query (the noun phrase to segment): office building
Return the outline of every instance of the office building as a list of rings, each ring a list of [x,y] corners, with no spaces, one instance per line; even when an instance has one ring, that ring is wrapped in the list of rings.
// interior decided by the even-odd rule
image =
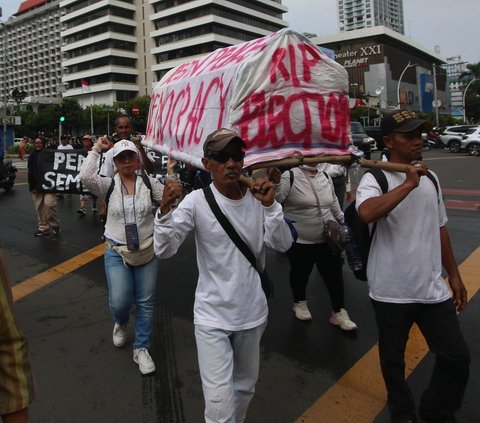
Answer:
[[[403,0],[338,0],[338,19],[340,32],[349,31],[377,26],[384,26],[404,35]]]
[[[151,34],[154,44],[151,52],[154,57],[154,63],[151,70],[155,73],[155,80],[158,81],[169,69],[202,56],[217,49],[262,37],[279,30],[287,26],[287,22],[282,20],[282,16],[289,9],[281,4],[281,0],[237,0],[233,1],[213,0],[206,1],[164,0],[150,0],[154,9],[151,19],[155,28]]]
[[[8,106],[12,106],[15,100],[12,96],[12,91],[22,92],[26,95],[22,101],[35,105],[60,101],[63,88],[61,79],[62,75],[60,45],[60,17],[59,0],[25,0],[21,4],[17,12],[2,25],[1,41],[5,53],[3,71],[0,78],[0,85],[2,89],[2,104],[6,90]]]

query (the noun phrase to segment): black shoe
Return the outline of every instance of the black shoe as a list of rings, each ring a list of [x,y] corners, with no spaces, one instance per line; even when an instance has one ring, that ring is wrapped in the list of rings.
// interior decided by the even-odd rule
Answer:
[[[33,234],[35,235],[33,236],[38,237],[45,236],[49,234],[49,230],[45,230],[43,231],[39,230]]]
[[[61,228],[59,227],[54,227],[56,228],[52,228],[54,238],[55,236],[59,236],[61,232]]]

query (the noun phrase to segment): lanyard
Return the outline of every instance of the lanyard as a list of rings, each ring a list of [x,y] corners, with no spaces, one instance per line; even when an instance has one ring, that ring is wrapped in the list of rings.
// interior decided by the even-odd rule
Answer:
[[[128,194],[128,191],[121,178],[120,177],[122,186],[121,188],[122,200],[122,205],[124,220],[124,224],[127,225],[126,218],[124,203],[124,199],[123,188]],[[133,205],[134,219],[134,223],[136,223],[136,218],[135,201],[136,185],[136,181],[137,175],[135,175],[135,180],[133,194]]]

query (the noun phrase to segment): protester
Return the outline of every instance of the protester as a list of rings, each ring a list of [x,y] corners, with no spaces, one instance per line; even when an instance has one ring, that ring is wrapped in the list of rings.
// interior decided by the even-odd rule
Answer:
[[[154,174],[154,165],[148,157],[144,148],[141,142],[141,136],[132,136],[133,126],[130,117],[126,115],[121,115],[115,119],[115,132],[112,136],[112,140],[114,144],[120,140],[130,140],[135,144],[140,154],[141,163],[149,174]],[[102,176],[113,177],[115,170],[112,151],[108,150],[105,150],[106,146],[102,144],[102,148],[104,152],[101,159],[100,169],[100,173]]]
[[[70,143],[70,137],[67,135],[62,135],[60,138],[60,143],[57,148],[59,150],[68,150],[73,149],[73,147]]]
[[[360,217],[364,222],[376,224],[368,261],[367,272],[369,291],[375,313],[379,335],[379,349],[382,372],[388,392],[388,406],[394,422],[417,422],[413,396],[405,380],[405,350],[410,329],[415,322],[425,337],[428,345],[436,360],[430,382],[422,396],[419,409],[420,417],[427,423],[455,423],[454,412],[460,408],[469,375],[470,354],[460,329],[456,311],[461,312],[467,304],[467,294],[453,254],[446,225],[447,217],[437,176],[422,162],[422,132],[428,129],[429,123],[417,118],[414,113],[404,110],[396,110],[385,116],[380,123],[385,143],[390,153],[389,162],[408,165],[405,172],[384,172],[388,182],[388,192],[384,194],[373,176],[367,172],[362,178],[357,191],[356,206]],[[451,293],[442,276],[442,264],[447,272]]]
[[[351,185],[349,177],[349,173],[347,167],[344,165],[329,163],[321,163],[317,165],[317,170],[320,172],[325,172],[331,179],[333,183],[335,193],[337,197],[341,210],[345,209],[344,208],[344,202],[346,198],[348,202],[351,200]]]
[[[97,197],[94,195],[80,194],[79,198],[80,202],[80,206],[76,213],[80,216],[85,216],[87,212],[86,207],[87,202],[90,200],[92,201],[92,205],[91,209],[92,213],[97,213],[98,209],[97,208]],[[93,145],[93,140],[91,135],[87,134],[83,136],[82,141],[83,150],[88,152],[92,149]]]
[[[215,216],[206,198],[204,190],[194,190],[183,199],[173,212],[171,207],[181,195],[181,182],[167,179],[162,201],[155,220],[155,251],[159,258],[168,258],[175,254],[189,233],[194,232],[196,239],[199,275],[195,298],[194,311],[195,335],[205,403],[205,419],[206,423],[219,422],[244,422],[249,404],[254,392],[259,370],[260,340],[266,325],[268,311],[266,297],[262,289],[259,273],[250,263],[229,237]],[[235,133],[227,129],[219,129],[207,137],[203,147],[204,155],[202,162],[206,170],[212,174],[211,193],[228,220],[248,245],[257,261],[257,268],[261,271],[265,265],[265,244],[280,251],[286,251],[291,245],[293,240],[288,226],[284,220],[280,205],[274,201],[274,185],[263,179],[257,179],[250,191],[238,182],[243,164],[245,142]]]
[[[300,320],[312,320],[312,316],[307,306],[306,289],[310,274],[315,263],[324,282],[330,297],[332,308],[330,323],[348,331],[357,329],[357,325],[351,320],[345,308],[344,297],[344,283],[342,273],[342,259],[340,254],[332,251],[326,242],[323,225],[331,219],[342,224],[344,216],[334,191],[333,182],[325,173],[318,171],[316,167],[304,165],[281,173],[277,168],[269,176],[276,185],[276,200],[282,204],[286,217],[293,221],[299,237],[287,254],[290,264],[290,283],[294,299],[293,310],[296,318]]]
[[[37,172],[39,156],[40,151],[44,148],[44,144],[41,138],[36,138],[34,142],[34,151],[29,155],[28,162],[28,177],[29,189],[32,194],[34,205],[37,213],[38,223],[38,229],[34,234],[35,237],[49,235],[51,229],[54,236],[58,236],[60,233],[60,222],[57,215],[57,203],[55,194],[44,192],[37,190]]]
[[[113,178],[99,176],[96,171],[103,140],[99,139],[88,155],[80,170],[80,178],[86,188],[101,199],[107,202],[108,212],[104,235],[106,240],[105,267],[109,292],[109,303],[114,322],[113,342],[116,347],[123,347],[127,340],[127,325],[132,304],[136,304],[135,333],[135,340],[133,344],[133,359],[142,374],[152,374],[155,370],[155,365],[148,351],[153,321],[155,304],[155,293],[159,261],[154,255],[152,234],[154,229],[153,201],[160,202],[163,187],[158,180],[144,175],[148,179],[150,187],[145,184],[143,177],[138,177],[136,172],[140,167],[139,151],[133,142],[126,140],[118,141],[112,150],[114,163],[118,172]],[[132,258],[141,262],[130,264]],[[147,259],[140,260],[145,254]],[[143,248],[146,243],[149,247]]]
[[[22,161],[23,160],[25,159],[27,144],[28,146],[28,137],[26,136],[24,136],[20,142],[19,145],[19,157]]]
[[[29,417],[28,407],[34,399],[34,384],[27,342],[18,324],[15,314],[8,271],[1,247],[0,248],[0,376],[0,418],[5,423],[28,423]]]

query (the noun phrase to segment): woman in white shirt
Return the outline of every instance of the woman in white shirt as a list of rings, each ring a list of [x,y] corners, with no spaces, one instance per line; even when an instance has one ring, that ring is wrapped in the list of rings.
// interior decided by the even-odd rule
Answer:
[[[298,234],[298,239],[287,253],[290,264],[290,283],[294,299],[293,310],[298,320],[312,320],[312,316],[307,306],[306,295],[306,288],[310,274],[315,264],[324,281],[330,297],[333,310],[329,322],[345,330],[354,330],[358,327],[349,317],[344,304],[344,285],[342,273],[342,259],[340,254],[333,253],[326,242],[323,229],[326,222],[330,220],[335,220],[339,223],[343,223],[344,217],[334,190],[332,180],[323,172],[319,172],[316,167],[300,166],[280,174],[278,169],[269,174],[276,187],[276,200],[282,204],[285,216],[293,221]]]
[[[99,176],[97,172],[99,155],[104,141],[100,138],[89,153],[80,171],[80,177],[83,183],[90,191],[108,204],[107,218],[104,235],[106,240],[105,267],[109,292],[109,305],[114,321],[113,342],[116,347],[121,347],[126,343],[129,314],[132,305],[136,304],[135,333],[135,340],[133,344],[133,361],[137,363],[142,374],[149,374],[155,372],[155,365],[148,352],[153,321],[155,302],[155,292],[159,260],[154,257],[152,239],[154,224],[153,206],[161,200],[163,187],[157,179],[151,178],[145,174],[139,176],[136,172],[140,167],[139,153],[134,143],[127,140],[122,140],[116,143],[113,149],[114,162],[118,172],[113,178]],[[147,258],[139,265],[128,264],[126,256],[132,253],[138,257],[139,251],[151,251],[139,248],[142,243],[150,245],[152,256],[147,253]]]

